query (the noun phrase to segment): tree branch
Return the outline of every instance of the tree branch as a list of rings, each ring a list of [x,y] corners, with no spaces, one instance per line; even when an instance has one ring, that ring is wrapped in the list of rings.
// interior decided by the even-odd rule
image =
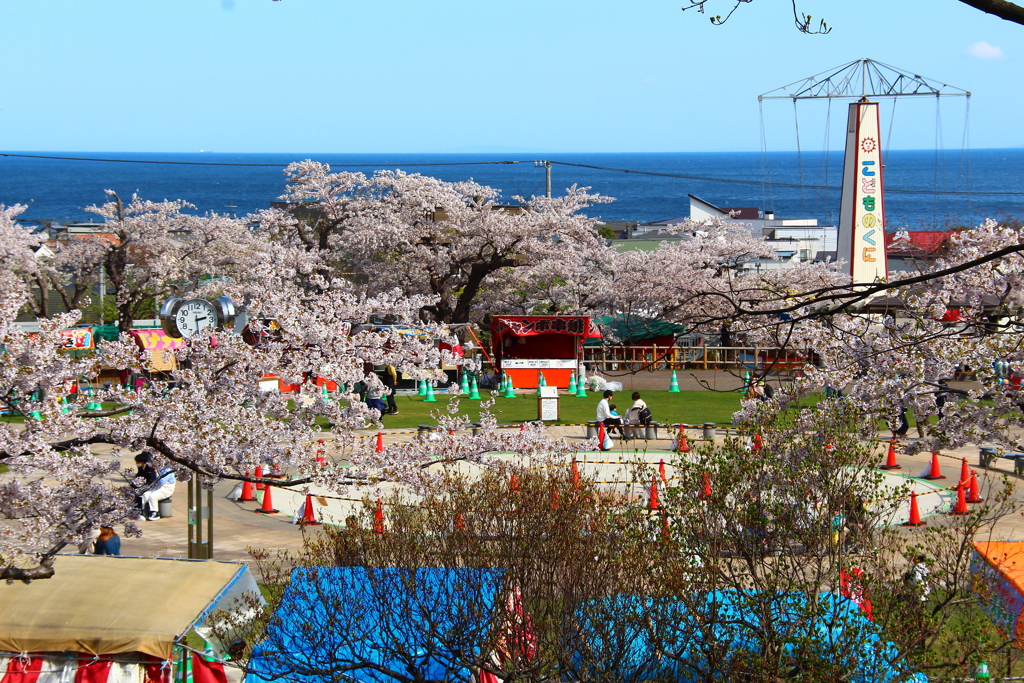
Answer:
[[[986,13],[991,14],[997,17],[1020,25],[1024,25],[1024,7],[1005,0],[960,0],[962,3]]]

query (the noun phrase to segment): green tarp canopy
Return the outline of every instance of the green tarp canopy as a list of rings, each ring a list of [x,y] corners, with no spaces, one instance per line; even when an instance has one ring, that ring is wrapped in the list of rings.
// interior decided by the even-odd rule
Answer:
[[[689,327],[655,319],[633,316],[605,316],[594,319],[606,336],[614,336],[618,341],[614,344],[621,345],[632,345],[653,338],[670,336],[674,337],[689,332]],[[598,338],[585,340],[585,346],[601,346],[606,340]]]

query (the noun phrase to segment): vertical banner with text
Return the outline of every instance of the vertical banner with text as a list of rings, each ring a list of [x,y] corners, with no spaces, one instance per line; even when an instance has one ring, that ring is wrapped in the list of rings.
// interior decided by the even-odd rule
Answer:
[[[880,141],[879,106],[874,102],[860,101],[849,105],[849,111],[839,226],[837,259],[846,261],[845,269],[854,284],[867,284],[887,279],[887,261],[885,249],[884,228],[883,168]]]

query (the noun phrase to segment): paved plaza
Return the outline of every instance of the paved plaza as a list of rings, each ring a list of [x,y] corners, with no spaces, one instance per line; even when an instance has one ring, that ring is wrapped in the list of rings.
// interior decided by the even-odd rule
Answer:
[[[238,503],[227,498],[237,482],[224,481],[214,488],[214,554],[216,559],[249,561],[248,547],[295,550],[301,547],[303,530],[291,521],[305,499],[301,494],[280,489],[273,490],[273,503],[279,514],[255,514],[258,503]],[[972,446],[942,452],[941,465],[946,478],[935,483],[917,479],[929,465],[930,455],[926,453],[908,456],[899,449],[897,459],[901,469],[886,473],[883,485],[892,490],[902,487],[911,478],[912,489],[918,493],[922,517],[930,523],[942,523],[956,493],[943,489],[955,485],[960,473],[961,459],[966,457],[970,466],[977,470],[983,495],[1006,475],[1014,483],[1019,500],[1024,501],[1024,480],[1013,473],[1013,461],[1004,459],[996,461],[986,470],[978,467],[978,448]],[[646,478],[657,472],[658,462],[665,460],[667,477],[673,477],[671,445],[672,434],[659,430],[659,438],[648,442],[617,442],[611,451],[585,454],[578,462],[581,472],[603,482],[602,486],[637,500],[644,500],[649,483],[632,480],[636,476],[634,463],[646,462],[650,468]],[[128,556],[187,558],[187,493],[185,484],[179,482],[173,500],[173,516],[155,521],[140,521],[143,538],[122,538],[122,554]],[[322,498],[314,503],[318,520],[340,523],[367,499],[375,500],[378,494],[386,496],[395,488],[390,483],[369,488],[352,490],[345,496],[350,499]],[[992,537],[999,540],[1024,539],[1024,517],[1011,514],[997,523]],[[580,442],[585,439],[585,429],[581,427],[548,426],[545,431],[550,435]],[[404,442],[414,437],[407,429],[384,432],[384,444]],[[891,510],[891,517],[898,523],[907,518],[907,499],[902,499]],[[886,444],[878,443],[879,464],[885,460]],[[691,430],[690,437],[695,444],[699,442],[700,430]],[[102,456],[110,450],[98,445],[93,451]],[[725,439],[725,430],[717,429],[716,442]],[[130,458],[122,457],[122,466],[130,464]],[[328,494],[314,489],[313,494]],[[369,439],[375,432],[366,432]]]

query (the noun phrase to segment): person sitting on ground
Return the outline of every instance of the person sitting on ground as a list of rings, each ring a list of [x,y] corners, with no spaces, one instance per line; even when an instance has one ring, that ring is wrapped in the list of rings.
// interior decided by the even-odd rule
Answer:
[[[604,390],[602,399],[597,406],[596,417],[596,422],[603,422],[609,435],[618,429],[619,435],[623,434],[621,419],[617,416],[612,416],[612,411],[610,407],[610,399],[614,393],[610,390]]]
[[[149,489],[141,494],[144,518],[149,521],[154,521],[161,518],[159,511],[159,502],[172,496],[176,483],[176,477],[173,471],[168,467],[164,467],[157,474]]]
[[[95,542],[93,554],[98,555],[120,556],[120,538],[116,533],[112,527],[102,526],[100,530],[100,534]]]

